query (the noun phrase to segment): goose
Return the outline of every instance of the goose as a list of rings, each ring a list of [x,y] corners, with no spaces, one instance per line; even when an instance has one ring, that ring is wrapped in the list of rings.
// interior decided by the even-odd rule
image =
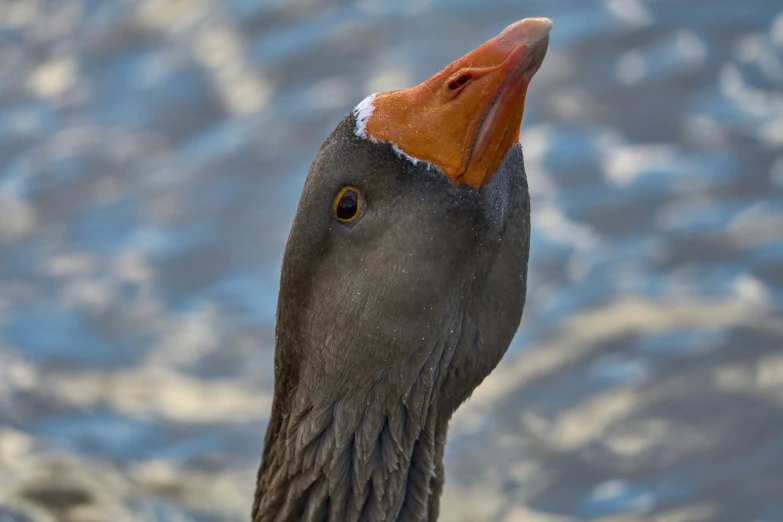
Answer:
[[[444,482],[443,458],[449,421],[455,411],[501,360],[519,326],[525,302],[530,238],[530,200],[519,135],[528,85],[544,60],[553,23],[548,17],[521,20],[417,86],[368,96],[338,124],[322,145],[309,169],[284,253],[277,310],[274,396],[252,510],[253,522],[436,521]]]

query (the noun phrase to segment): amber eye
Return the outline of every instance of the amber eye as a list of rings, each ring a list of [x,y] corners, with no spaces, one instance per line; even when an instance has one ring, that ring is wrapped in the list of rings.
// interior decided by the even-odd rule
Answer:
[[[358,190],[350,186],[346,186],[340,190],[335,200],[333,210],[335,215],[340,222],[351,222],[359,215],[361,208],[360,198]]]

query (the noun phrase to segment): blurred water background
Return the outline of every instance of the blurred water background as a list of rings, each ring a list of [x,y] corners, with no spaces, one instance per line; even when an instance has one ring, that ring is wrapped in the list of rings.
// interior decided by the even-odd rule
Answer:
[[[453,419],[447,455],[447,487],[442,503],[444,521],[783,521],[783,4],[778,0],[365,0],[354,2],[335,0],[0,0],[0,521],[247,521],[271,398],[274,312],[282,251],[307,169],[323,138],[367,93],[412,86],[524,16],[550,16],[556,21],[547,58],[529,91],[522,136],[533,200],[533,232],[528,301],[522,326],[504,361]]]

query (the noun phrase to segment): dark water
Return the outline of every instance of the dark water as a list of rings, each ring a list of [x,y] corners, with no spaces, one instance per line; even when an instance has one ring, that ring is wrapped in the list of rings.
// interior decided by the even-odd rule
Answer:
[[[227,0],[0,0],[0,521],[246,521],[271,397],[274,312],[281,254],[308,164],[329,130],[368,93],[415,84],[522,17],[547,15],[556,21],[547,60],[530,88],[522,136],[534,203],[530,287],[523,325],[501,367],[481,386],[452,422],[443,521],[783,521],[783,4],[778,0],[541,0],[350,2]]]

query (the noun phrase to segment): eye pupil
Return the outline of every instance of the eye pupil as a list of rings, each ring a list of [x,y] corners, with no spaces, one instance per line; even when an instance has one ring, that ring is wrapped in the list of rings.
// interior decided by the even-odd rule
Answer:
[[[360,204],[358,191],[352,188],[344,188],[339,195],[335,203],[334,212],[337,218],[342,221],[350,221],[354,219],[359,212]]]

